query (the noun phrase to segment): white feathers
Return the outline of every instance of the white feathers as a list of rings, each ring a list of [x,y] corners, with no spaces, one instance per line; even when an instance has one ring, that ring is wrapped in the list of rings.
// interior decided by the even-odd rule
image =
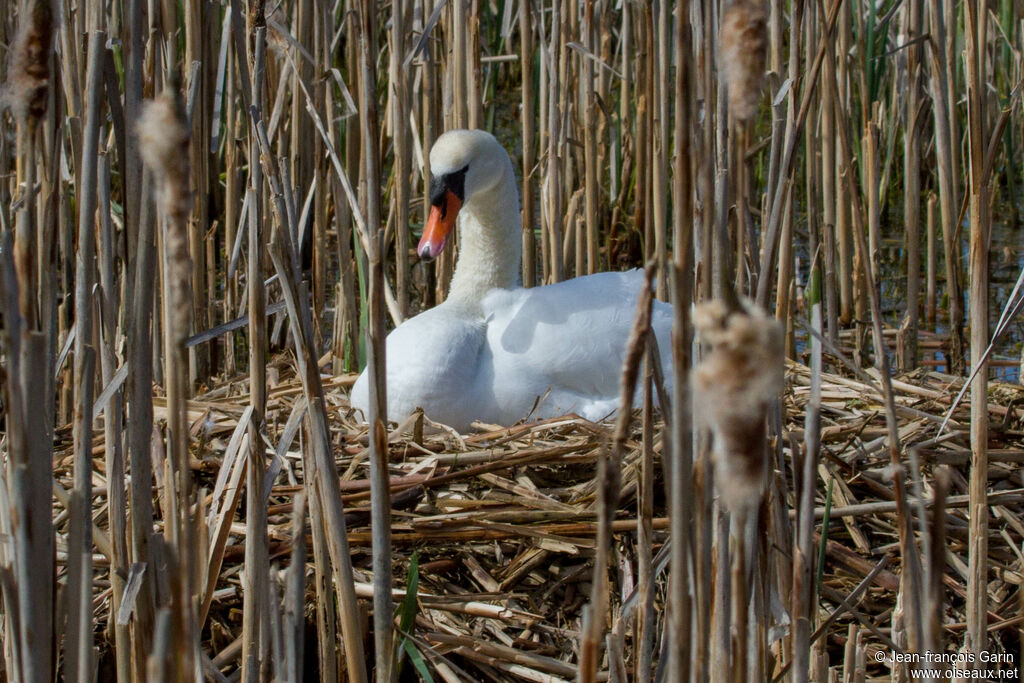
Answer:
[[[605,418],[618,406],[619,380],[637,298],[644,284],[643,272],[603,273],[530,289],[519,289],[521,234],[519,202],[514,174],[508,154],[492,136],[482,131],[452,131],[440,137],[431,151],[431,170],[439,175],[466,169],[464,202],[458,220],[460,251],[448,298],[438,306],[407,321],[389,335],[386,342],[388,413],[391,420],[401,420],[419,406],[432,419],[465,432],[473,421],[509,425],[529,415],[538,419],[572,412],[593,420]],[[669,305],[656,302],[651,319],[666,368],[671,361],[669,338],[671,315]],[[368,378],[364,371],[352,389],[351,406],[365,412],[368,402]]]

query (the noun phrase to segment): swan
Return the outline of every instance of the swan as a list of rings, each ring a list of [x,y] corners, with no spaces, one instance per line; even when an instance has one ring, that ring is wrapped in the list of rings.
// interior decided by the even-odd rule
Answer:
[[[428,417],[465,433],[474,421],[509,426],[529,415],[540,419],[572,413],[593,421],[604,419],[617,409],[621,369],[637,299],[645,280],[641,270],[599,273],[527,290],[520,286],[521,228],[518,189],[510,157],[492,134],[478,130],[451,130],[438,138],[429,154],[433,177],[430,188],[431,211],[417,252],[422,259],[433,259],[440,253],[457,222],[460,233],[460,250],[446,301],[400,324],[386,339],[388,419],[399,422],[420,407]],[[651,323],[657,338],[663,368],[670,368],[671,307],[656,300]],[[351,406],[368,414],[368,370],[364,370],[352,387]]]

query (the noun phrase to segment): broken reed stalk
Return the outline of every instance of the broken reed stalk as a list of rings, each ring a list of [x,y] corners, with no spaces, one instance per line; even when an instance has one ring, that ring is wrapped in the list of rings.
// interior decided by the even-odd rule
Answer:
[[[711,512],[714,539],[709,545],[708,551],[711,556],[713,593],[711,597],[712,612],[710,618],[712,629],[709,642],[709,651],[713,662],[728,662],[732,668],[731,652],[732,618],[731,608],[732,602],[732,576],[733,559],[729,554],[730,516],[722,506],[713,506]],[[725,683],[726,673],[721,666],[709,667],[710,679],[712,683]]]
[[[971,463],[969,487],[969,548],[967,590],[967,631],[964,645],[968,651],[978,653],[988,649],[987,621],[988,573],[988,507],[987,503],[988,457],[987,364],[983,356],[989,336],[988,292],[989,280],[988,253],[991,225],[988,211],[989,191],[984,165],[987,136],[984,118],[985,110],[986,57],[988,16],[972,3],[965,3],[964,8],[965,61],[967,104],[970,249],[969,262],[970,359],[974,376],[971,386],[971,418],[970,425]]]
[[[452,46],[450,67],[453,71],[452,92],[454,106],[453,111],[452,128],[465,128],[469,126],[469,97],[470,89],[467,68],[470,57],[468,53],[468,39],[469,31],[467,15],[467,2],[459,2],[451,4],[452,27],[451,38]]]
[[[238,222],[247,183],[242,178],[240,170],[242,156],[239,144],[243,136],[244,122],[241,111],[236,103],[234,78],[227,77],[225,142],[224,163],[226,167],[224,201],[225,245],[231,245],[232,261],[234,256],[234,244],[242,229]],[[239,292],[239,284],[236,270],[230,262],[225,270],[223,313],[224,319],[232,319],[238,306]],[[235,344],[233,334],[224,346],[224,370],[227,375],[232,376],[237,373],[237,365]],[[224,66],[228,74],[234,74],[234,60],[245,58],[236,56],[235,51],[229,46],[225,48],[227,64]]]
[[[855,308],[854,240],[851,231],[850,206],[845,202],[837,202],[836,221],[836,245],[838,253],[839,283],[839,314],[841,323],[845,326],[852,324]],[[849,65],[850,45],[852,41],[851,12],[840,12],[837,40],[833,54],[836,69],[829,72],[834,74],[833,103],[835,110],[833,131],[840,125],[849,125],[849,115],[852,99],[852,88]],[[833,140],[836,156],[834,187],[838,195],[847,161],[838,155],[839,140],[837,131]]]
[[[375,679],[378,683],[390,683],[393,660],[393,626],[391,592],[392,586],[390,528],[391,524],[387,441],[379,435],[386,433],[387,411],[387,398],[385,342],[384,269],[383,261],[384,235],[380,211],[380,177],[378,153],[377,76],[376,68],[377,48],[376,3],[364,0],[360,5],[359,59],[360,109],[364,187],[363,200],[368,237],[367,257],[369,268],[369,305],[367,333],[367,366],[369,370],[369,412],[367,419],[371,427],[370,466],[372,527],[373,531],[374,641],[376,658]],[[460,67],[465,78],[465,63]]]
[[[68,566],[69,616],[65,652],[68,680],[84,683],[91,680],[94,658],[94,647],[92,641],[92,567],[91,538],[92,526],[90,522],[92,459],[91,418],[94,386],[95,349],[87,344],[80,351],[80,357],[76,359],[76,381],[75,472],[75,486],[70,495],[71,522],[68,537],[69,557]]]
[[[49,403],[43,394],[52,373],[52,357],[46,353],[46,337],[38,332],[28,331],[18,311],[19,290],[30,283],[17,283],[11,251],[11,233],[0,233],[0,265],[4,270],[0,287],[0,309],[4,316],[3,342],[11,355],[6,368],[10,374],[5,384],[4,398],[7,411],[8,461],[0,491],[12,503],[0,512],[0,529],[13,540],[13,558],[5,551],[4,570],[10,573],[12,560],[15,581],[5,581],[0,589],[4,605],[5,646],[4,652],[9,680],[15,680],[20,675],[27,681],[44,681],[52,679],[51,649],[43,649],[44,644],[53,647],[53,529],[49,503],[52,478],[52,440],[41,440],[38,435],[47,433],[47,417],[40,408]],[[48,514],[31,514],[42,509]]]
[[[803,193],[807,214],[807,247],[811,262],[821,249],[821,219],[820,176],[812,171],[814,162],[821,157],[820,137],[811,125],[803,128],[803,146],[806,159],[813,160],[804,164]],[[805,9],[802,44],[803,60],[804,69],[813,62],[813,49],[818,33],[816,3],[809,3]],[[820,116],[825,77],[821,77],[819,86],[813,91],[811,107]],[[794,314],[787,322],[787,327],[792,327],[793,346],[795,351],[795,332],[796,326]],[[802,278],[798,272],[793,284],[794,288],[798,287]],[[794,182],[800,183],[798,169],[794,173]],[[812,663],[817,659],[813,651],[810,655]],[[812,112],[808,117],[814,117]]]
[[[652,289],[655,267],[649,264],[645,269],[645,284],[638,297],[632,326],[623,363],[618,413],[610,447],[600,449],[597,462],[595,510],[598,517],[598,524],[593,575],[589,602],[584,611],[582,632],[580,638],[580,660],[577,679],[580,683],[595,683],[597,676],[609,597],[608,573],[609,556],[612,552],[612,527],[620,491],[622,462],[632,414],[633,399],[639,376],[640,363],[648,346],[645,339],[651,332]]]
[[[747,529],[752,520],[746,511],[740,511],[730,516],[730,530],[727,538],[722,538],[718,541],[729,548],[730,566],[729,578],[730,586],[728,593],[731,599],[730,613],[731,639],[731,679],[736,683],[744,683],[750,679],[750,670],[754,664],[749,655],[749,637],[750,631],[749,610],[751,594],[748,584],[748,577],[754,563],[754,555],[757,545],[747,546]]]
[[[246,683],[258,680],[269,653],[268,644],[264,636],[268,609],[267,601],[269,563],[267,547],[267,513],[262,494],[265,474],[263,435],[265,424],[267,381],[266,372],[267,336],[266,295],[264,280],[264,184],[258,132],[262,117],[265,85],[266,29],[262,6],[250,1],[248,17],[247,62],[252,75],[250,96],[249,147],[249,175],[247,187],[248,211],[247,235],[248,239],[247,279],[249,321],[248,348],[250,404],[253,410],[249,426],[246,477],[246,566],[243,585],[242,675]]]
[[[693,299],[697,301],[712,298],[715,286],[714,279],[713,247],[715,228],[720,212],[715,205],[715,158],[716,108],[721,98],[715,96],[715,77],[717,66],[714,57],[715,33],[714,8],[707,3],[699,3],[701,32],[697,42],[696,65],[699,69],[699,83],[695,88],[706,104],[704,115],[692,117],[694,124],[700,123],[699,145],[693,155],[702,160],[693,166],[697,174],[696,193],[701,203],[700,222],[699,256],[697,260],[700,277]],[[713,501],[713,481],[708,451],[706,430],[698,430],[696,421],[690,416],[695,436],[693,440],[693,469],[694,527],[692,556],[695,609],[694,625],[695,647],[691,658],[694,664],[692,675],[699,681],[708,681],[713,669],[711,663],[714,599],[714,541],[716,517]],[[690,406],[692,412],[698,404],[691,397]]]
[[[7,364],[7,369],[15,380],[4,382],[4,401],[8,405],[5,425],[8,435],[8,458],[0,484],[0,532],[15,539],[14,552],[5,549],[2,559],[4,569],[9,571],[12,563],[21,588],[17,591],[11,581],[0,583],[0,596],[3,600],[4,612],[3,626],[6,637],[3,644],[5,672],[12,681],[24,670],[37,664],[22,652],[26,633],[32,630],[32,614],[21,611],[24,598],[39,587],[27,577],[29,532],[26,525],[14,528],[21,512],[28,510],[33,501],[27,480],[28,428],[20,378],[20,349],[23,320],[18,310],[19,286],[12,256],[13,236],[9,231],[0,232],[0,298],[5,324],[2,330],[4,344],[12,355]]]

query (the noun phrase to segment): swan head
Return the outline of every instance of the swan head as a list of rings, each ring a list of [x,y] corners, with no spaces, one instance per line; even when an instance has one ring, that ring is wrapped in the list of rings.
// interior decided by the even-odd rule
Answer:
[[[511,163],[507,152],[490,133],[480,130],[453,130],[443,134],[437,139],[430,152],[431,183],[430,188],[431,211],[417,250],[422,259],[431,260],[439,255],[456,222],[457,215],[463,207],[471,208],[505,178]]]

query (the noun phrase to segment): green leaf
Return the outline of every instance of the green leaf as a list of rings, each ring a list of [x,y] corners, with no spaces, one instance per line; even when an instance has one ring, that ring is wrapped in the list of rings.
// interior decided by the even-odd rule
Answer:
[[[406,593],[396,612],[400,622],[399,630],[403,633],[409,633],[414,625],[414,621],[417,610],[418,574],[418,552],[414,551],[411,558],[407,578],[407,586]],[[413,645],[408,639],[404,637],[398,651],[398,661],[396,667],[396,676],[401,673],[404,658],[403,653],[407,654],[422,676],[426,669],[420,672],[420,667],[416,665],[416,658],[407,649]],[[416,657],[420,657],[421,665],[423,661],[418,651],[413,647]],[[429,674],[425,680],[430,680]]]
[[[402,642],[402,648],[409,658],[417,672],[420,676],[422,681],[429,683],[434,683],[433,679],[430,674],[422,655],[412,642],[405,637]]]
[[[412,555],[407,576],[407,590],[402,602],[398,609],[398,615],[400,618],[400,629],[404,632],[409,632],[413,625],[417,609],[418,573],[418,552],[414,552]]]
[[[806,295],[808,305],[812,306],[821,303],[822,299],[822,281],[821,270],[818,261],[816,260],[811,270]]]
[[[365,368],[366,362],[366,330],[368,330],[368,291],[367,274],[364,269],[364,260],[359,240],[353,229],[354,259],[356,263],[357,278],[360,297],[359,320],[359,339],[354,366],[361,370]]]

